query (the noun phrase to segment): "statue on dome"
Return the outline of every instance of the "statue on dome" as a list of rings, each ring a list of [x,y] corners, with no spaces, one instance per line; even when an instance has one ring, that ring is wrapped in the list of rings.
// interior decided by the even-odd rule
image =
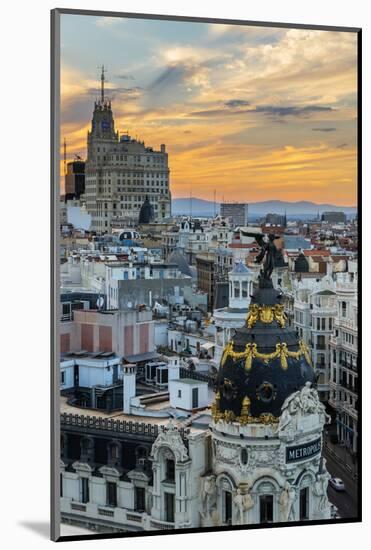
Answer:
[[[271,280],[271,276],[276,263],[276,259],[280,254],[280,252],[273,241],[280,239],[280,235],[270,234],[267,235],[259,231],[254,232],[254,228],[249,228],[249,231],[241,230],[241,232],[244,236],[253,237],[260,247],[260,251],[253,262],[261,264],[263,261],[263,267],[260,272],[262,280],[269,281]]]

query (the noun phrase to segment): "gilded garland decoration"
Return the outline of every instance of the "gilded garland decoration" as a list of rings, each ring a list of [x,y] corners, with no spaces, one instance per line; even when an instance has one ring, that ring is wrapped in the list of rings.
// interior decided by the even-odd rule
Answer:
[[[246,322],[248,328],[252,328],[258,320],[266,324],[270,324],[275,320],[280,328],[284,328],[286,323],[287,317],[284,311],[284,305],[280,304],[276,304],[272,306],[266,305],[250,304],[249,310]]]
[[[254,357],[262,360],[267,364],[272,359],[279,358],[281,362],[281,368],[285,371],[288,367],[287,359],[290,358],[298,359],[303,356],[304,356],[307,362],[311,365],[311,360],[308,347],[301,339],[299,342],[299,349],[296,351],[289,351],[286,343],[276,343],[276,350],[270,353],[263,353],[259,352],[256,343],[247,343],[244,351],[240,352],[233,351],[234,342],[230,341],[225,348],[223,354],[221,361],[221,365],[223,367],[228,357],[232,358],[233,361],[245,360],[245,369],[250,370],[252,366],[252,361]]]

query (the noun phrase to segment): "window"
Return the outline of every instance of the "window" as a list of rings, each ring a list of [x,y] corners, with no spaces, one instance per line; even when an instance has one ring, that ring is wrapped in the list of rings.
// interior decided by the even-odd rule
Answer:
[[[309,492],[307,487],[300,490],[300,520],[305,520],[309,519]]]
[[[109,446],[109,451],[111,460],[118,460],[119,458],[119,448],[117,444],[114,443]]]
[[[60,384],[63,385],[66,383],[65,377],[66,379],[65,374],[66,374],[65,371],[61,371],[60,376]]]
[[[198,408],[199,404],[198,395],[198,389],[197,387],[192,389],[192,408]]]
[[[182,397],[182,393],[180,389],[178,389],[178,398],[181,398]]]
[[[241,450],[241,462],[244,466],[245,465],[248,463],[248,453],[246,448],[244,446]]]
[[[223,522],[226,524],[230,524],[232,520],[232,495],[230,491],[224,491],[223,496]]]
[[[87,478],[81,478],[80,483],[80,492],[81,490],[80,497],[80,501],[83,503],[87,503],[89,500],[89,479]]]
[[[347,302],[343,301],[341,303],[341,315],[342,317],[346,317],[346,303]]]
[[[107,505],[110,506],[117,506],[117,487],[116,483],[112,482],[107,482]]]
[[[322,350],[324,350],[326,348],[325,343],[325,337],[323,336],[318,336],[317,339],[317,349]]]
[[[164,494],[165,506],[165,518],[167,522],[174,522],[174,494],[165,492]]]
[[[166,480],[169,481],[175,481],[175,463],[173,459],[166,459]]]
[[[260,523],[272,523],[273,521],[273,495],[262,495],[259,500],[260,504]]]
[[[145,489],[142,487],[135,487],[135,510],[139,512],[144,512],[145,510]]]

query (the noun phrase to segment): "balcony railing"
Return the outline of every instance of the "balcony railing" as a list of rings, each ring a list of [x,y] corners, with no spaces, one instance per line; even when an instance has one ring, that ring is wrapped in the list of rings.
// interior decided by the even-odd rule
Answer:
[[[113,509],[99,508],[98,509],[98,514],[103,516],[112,517],[114,516],[114,511]]]
[[[62,413],[60,417],[61,428],[71,426],[86,429],[90,428],[95,430],[110,431],[121,433],[126,433],[145,436],[148,436],[155,439],[159,435],[161,427],[165,429],[167,427],[154,424],[139,422],[115,420],[110,418],[105,418],[94,416],[89,416],[67,413]],[[184,428],[177,428],[179,433],[183,440],[187,440],[188,429]]]
[[[126,516],[127,520],[139,523],[143,522],[142,521],[142,516],[140,515],[135,514],[131,513],[127,513]]]
[[[341,387],[352,392],[357,395],[357,391],[358,391],[356,387],[352,385],[346,383],[340,382]]]
[[[86,504],[79,503],[75,502],[71,502],[71,509],[75,511],[79,511],[86,512]]]
[[[150,522],[150,526],[155,529],[164,530],[172,530],[175,528],[175,524],[172,522],[168,522],[156,520],[151,520]]]

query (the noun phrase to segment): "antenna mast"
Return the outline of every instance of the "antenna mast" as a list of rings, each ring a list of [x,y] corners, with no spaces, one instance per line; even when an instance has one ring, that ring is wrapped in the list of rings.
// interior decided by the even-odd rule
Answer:
[[[101,101],[103,104],[104,100],[104,89],[105,75],[104,77],[105,72],[104,65],[102,65],[101,69]]]

